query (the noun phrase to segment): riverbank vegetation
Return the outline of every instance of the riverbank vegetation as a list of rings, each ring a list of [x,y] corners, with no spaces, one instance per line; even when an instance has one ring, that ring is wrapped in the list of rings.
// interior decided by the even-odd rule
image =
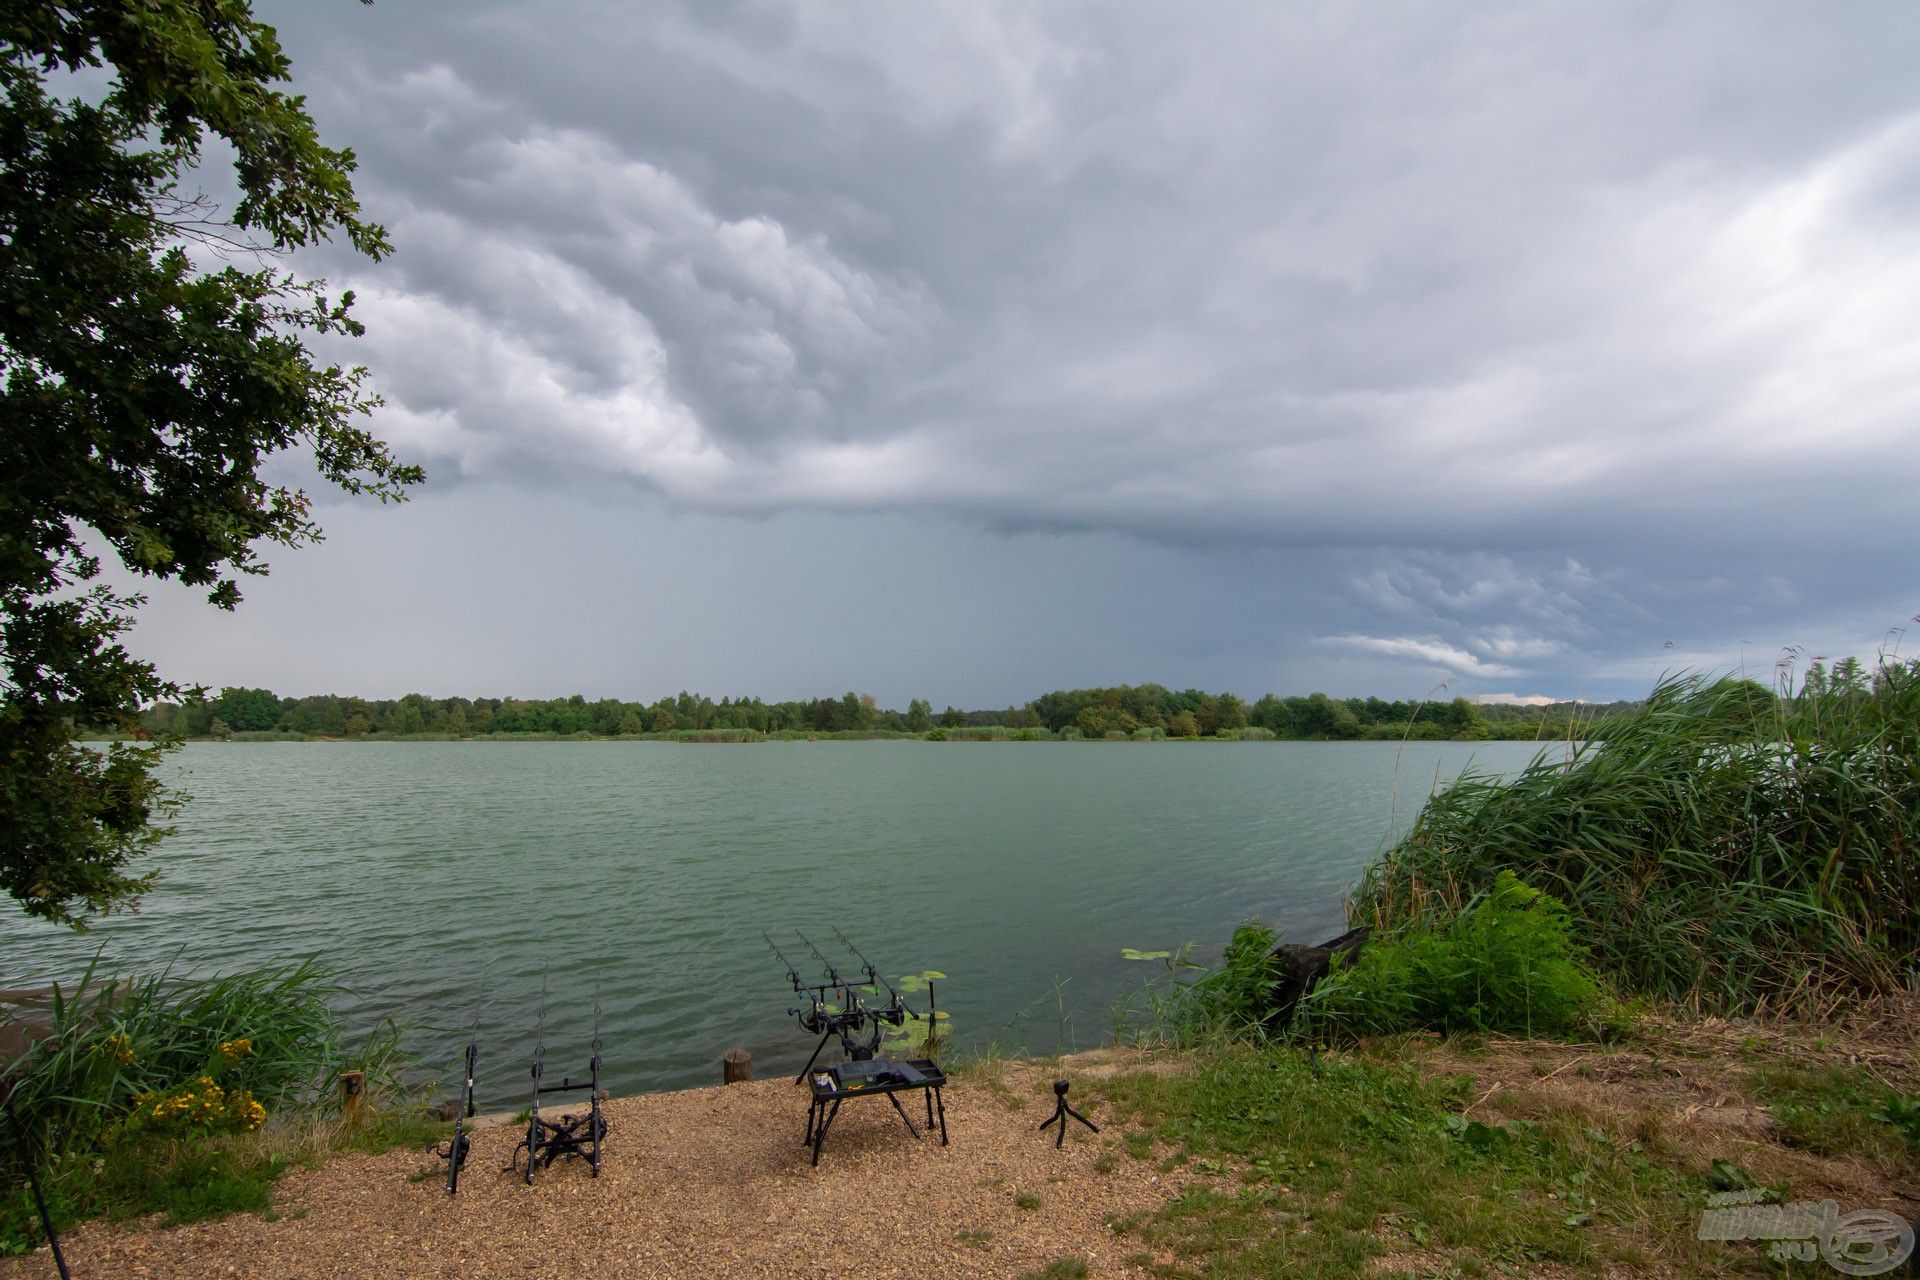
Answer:
[[[4,1070],[11,1085],[9,1159],[0,1182],[0,1253],[27,1251],[42,1244],[40,1224],[21,1163],[31,1154],[57,1228],[97,1216],[117,1220],[158,1212],[168,1226],[238,1212],[268,1212],[272,1183],[291,1166],[313,1163],[331,1153],[425,1142],[443,1128],[420,1107],[403,1102],[396,1077],[402,1061],[394,1028],[386,1025],[356,1045],[344,1043],[333,1008],[341,993],[314,963],[306,962],[199,981],[177,980],[167,971],[135,978],[97,978],[91,968],[71,991],[51,990],[31,1046]],[[367,1088],[351,1117],[334,1102],[335,1080],[349,1068],[363,1074]]]
[[[712,699],[686,692],[650,703],[611,699],[431,698],[417,693],[389,701],[336,695],[282,697],[266,689],[228,687],[216,695],[154,704],[142,717],[142,731],[153,737],[414,739],[632,737],[705,742],[934,736],[936,740],[1149,739],[1293,740],[1422,739],[1561,739],[1593,735],[1638,704],[1557,703],[1540,706],[1479,705],[1462,698],[1406,701],[1269,694],[1249,704],[1234,694],[1148,685],[1050,692],[1017,707],[971,711],[949,706],[936,714],[927,700],[913,698],[905,711],[880,707],[872,696],[849,692],[837,698],[768,702],[756,697]]]
[[[1743,680],[1673,677],[1612,723],[1604,740],[1541,758],[1515,779],[1466,776],[1430,801],[1410,832],[1369,870],[1350,907],[1373,936],[1292,1006],[1276,1009],[1291,960],[1265,925],[1244,923],[1212,970],[1159,951],[1170,973],[1116,1020],[1123,1036],[1179,1048],[1187,1069],[1128,1075],[1100,1085],[1101,1096],[1135,1127],[1128,1151],[1222,1175],[1121,1226],[1161,1276],[1517,1274],[1547,1270],[1696,1276],[1767,1273],[1789,1259],[1875,1264],[1920,1205],[1920,886],[1920,663],[1884,658],[1871,673],[1850,665],[1774,692]],[[1728,1243],[1700,1237],[1716,1193],[1753,1206],[1836,1200],[1842,1213],[1878,1213],[1878,1237]]]
[[[1352,901],[1354,919],[1394,934],[1456,917],[1510,871],[1567,905],[1573,937],[1619,990],[1719,1009],[1820,1008],[1838,999],[1912,989],[1920,969],[1920,663],[1887,659],[1870,672],[1820,670],[1778,695],[1750,682],[1692,676],[1665,680],[1643,706],[1614,720],[1605,739],[1541,757],[1516,778],[1465,775],[1428,802],[1408,834],[1367,873]]]

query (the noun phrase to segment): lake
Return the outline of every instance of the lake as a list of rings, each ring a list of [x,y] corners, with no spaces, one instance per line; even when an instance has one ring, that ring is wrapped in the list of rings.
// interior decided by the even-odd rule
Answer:
[[[1318,941],[1342,928],[1341,896],[1386,839],[1393,809],[1403,831],[1428,792],[1472,762],[1482,771],[1517,771],[1538,750],[1533,743],[1202,743],[1139,744],[828,742],[711,746],[648,742],[188,743],[163,769],[192,799],[150,863],[164,875],[137,915],[109,918],[81,936],[13,916],[0,925],[0,987],[73,980],[101,947],[103,972],[144,970],[166,962],[195,977],[319,951],[354,996],[344,1013],[356,1027],[394,1016],[428,1066],[453,1068],[482,989],[481,1096],[491,1105],[520,1098],[537,1035],[542,975],[550,985],[545,1035],[549,1074],[584,1070],[597,989],[608,1084],[617,1093],[716,1083],[727,1047],[749,1048],[759,1076],[797,1070],[813,1046],[788,1015],[793,995],[760,932],[765,929],[803,970],[811,965],[796,928],[833,956],[835,925],[890,975],[939,969],[938,999],[960,1044],[1040,1052],[1099,1044],[1111,1033],[1114,1001],[1163,969],[1120,959],[1120,950],[1196,944],[1196,957],[1212,961],[1238,921],[1258,915],[1295,941]]]

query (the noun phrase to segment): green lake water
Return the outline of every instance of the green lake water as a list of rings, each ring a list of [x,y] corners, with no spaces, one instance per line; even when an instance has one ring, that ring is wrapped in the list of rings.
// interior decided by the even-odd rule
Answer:
[[[806,961],[796,928],[827,950],[836,924],[886,972],[945,971],[937,993],[961,1044],[1038,1051],[1099,1045],[1111,1034],[1113,1002],[1160,969],[1119,959],[1121,947],[1162,948],[1189,941],[1210,961],[1238,921],[1257,914],[1297,941],[1318,941],[1342,928],[1341,897],[1386,838],[1394,808],[1402,831],[1429,791],[1466,767],[1518,770],[1537,750],[1531,743],[929,744],[909,741],[698,746],[659,742],[187,744],[164,769],[193,798],[150,863],[164,875],[137,915],[109,918],[81,936],[13,916],[0,925],[0,987],[73,980],[101,947],[103,971],[137,972],[171,960],[177,973],[203,975],[319,951],[354,997],[344,1012],[357,1027],[391,1015],[428,1066],[453,1066],[483,985],[481,1094],[492,1105],[520,1096],[535,1043],[543,973],[551,986],[545,1035],[550,1074],[584,1069],[597,988],[608,1083],[617,1093],[715,1083],[727,1047],[749,1048],[760,1076],[797,1069],[813,1045],[787,1014],[792,994],[759,933],[767,929],[796,963]]]

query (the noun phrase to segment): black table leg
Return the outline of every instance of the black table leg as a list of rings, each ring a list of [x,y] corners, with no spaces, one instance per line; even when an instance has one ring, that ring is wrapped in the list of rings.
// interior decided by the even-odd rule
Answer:
[[[827,1131],[840,1108],[842,1099],[835,1099],[830,1109],[820,1123],[813,1139],[812,1165],[817,1167],[821,1149]]]
[[[917,1139],[922,1135],[899,1101],[897,1095],[893,1093],[887,1093],[887,1098],[906,1124],[910,1131]]]

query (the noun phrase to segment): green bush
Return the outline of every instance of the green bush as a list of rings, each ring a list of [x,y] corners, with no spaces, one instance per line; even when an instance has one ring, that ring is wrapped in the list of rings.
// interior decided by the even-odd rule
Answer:
[[[1565,905],[1503,870],[1490,892],[1441,928],[1413,928],[1400,937],[1378,940],[1362,949],[1353,963],[1337,966],[1302,1003],[1314,1028],[1350,1036],[1430,1029],[1445,1032],[1502,1032],[1527,1035],[1564,1033],[1580,1025],[1599,1009],[1601,993],[1581,947],[1572,939],[1569,913]]]
[[[1272,953],[1277,941],[1276,932],[1256,919],[1239,924],[1224,952],[1221,967],[1210,971],[1189,985],[1191,1000],[1190,1016],[1196,1021],[1188,1032],[1209,1031],[1236,1037],[1263,1038],[1282,967]]]

